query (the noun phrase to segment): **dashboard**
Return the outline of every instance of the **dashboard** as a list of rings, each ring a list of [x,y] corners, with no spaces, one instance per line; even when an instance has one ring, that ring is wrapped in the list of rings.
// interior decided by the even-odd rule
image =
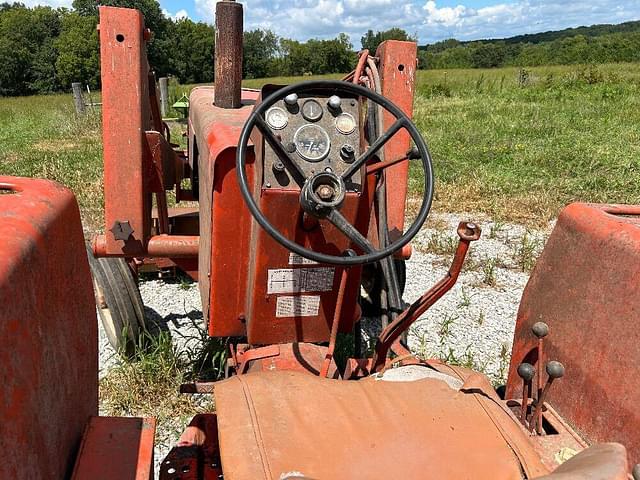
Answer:
[[[332,172],[340,176],[361,153],[360,128],[360,111],[358,99],[335,95],[329,96],[298,95],[294,93],[275,103],[265,114],[265,121],[274,134],[281,142],[285,150],[303,171],[307,178],[322,171]],[[263,188],[274,188],[295,190],[299,189],[274,151],[265,142],[264,149],[264,165]],[[361,172],[356,172],[346,187],[349,192],[361,192]]]

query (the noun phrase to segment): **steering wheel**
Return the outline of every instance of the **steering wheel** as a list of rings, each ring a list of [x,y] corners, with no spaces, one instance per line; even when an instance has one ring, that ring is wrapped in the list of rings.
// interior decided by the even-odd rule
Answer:
[[[285,248],[306,258],[320,263],[345,266],[359,265],[376,262],[395,253],[412,240],[425,222],[432,203],[434,183],[432,161],[427,147],[416,126],[400,108],[381,95],[367,88],[351,83],[340,81],[308,81],[287,86],[271,94],[256,107],[247,120],[239,138],[236,160],[236,171],[241,193],[251,213],[260,226],[273,238]],[[303,159],[289,153],[267,124],[265,114],[274,104],[290,95],[304,93],[331,96],[345,93],[357,97],[364,97],[393,115],[396,121],[363,152],[341,175],[325,171],[307,175],[297,162]],[[381,250],[375,247],[339,212],[347,191],[345,183],[349,183],[354,174],[366,165],[396,133],[403,129],[408,132],[415,146],[404,158],[372,165],[379,171],[407,159],[420,159],[424,174],[424,186],[422,204],[417,217],[403,235]],[[361,255],[343,256],[324,254],[306,248],[286,237],[272,225],[259,208],[251,192],[246,173],[246,153],[251,134],[255,127],[259,130],[293,180],[301,188],[300,205],[307,214],[319,219],[325,219],[331,223],[365,253]]]

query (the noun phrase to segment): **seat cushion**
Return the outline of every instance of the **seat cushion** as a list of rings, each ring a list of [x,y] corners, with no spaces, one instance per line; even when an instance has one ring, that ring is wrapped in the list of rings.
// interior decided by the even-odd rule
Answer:
[[[475,397],[482,394],[455,389],[439,378],[426,378],[415,381],[347,381],[323,379],[299,372],[273,371],[233,377],[217,385],[215,391],[222,465],[226,480],[290,478],[296,476],[318,480],[353,478],[374,479],[409,478],[460,479],[467,478],[501,480],[523,478],[520,462],[496,425],[496,421]],[[503,411],[506,423],[512,420]]]

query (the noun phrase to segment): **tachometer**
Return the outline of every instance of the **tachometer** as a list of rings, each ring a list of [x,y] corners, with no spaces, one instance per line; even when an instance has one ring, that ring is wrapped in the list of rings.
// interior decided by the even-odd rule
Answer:
[[[312,124],[307,124],[300,127],[296,132],[294,136],[294,141],[298,154],[307,161],[316,162],[323,160],[328,154],[330,150],[330,138],[326,131],[320,126]]]

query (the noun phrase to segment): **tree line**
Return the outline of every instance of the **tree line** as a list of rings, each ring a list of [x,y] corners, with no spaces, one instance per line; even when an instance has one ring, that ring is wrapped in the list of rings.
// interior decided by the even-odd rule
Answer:
[[[442,69],[447,68],[491,68],[507,66],[517,66],[522,67],[546,65],[591,64],[621,62],[640,62],[640,22],[627,22],[619,25],[599,25],[575,28],[554,32],[518,36],[501,40],[489,40],[470,42],[462,42],[452,39],[425,46],[420,48],[420,63],[428,68]]]
[[[152,32],[152,38],[148,45],[148,58],[158,77],[172,75],[184,84],[214,82],[213,56],[215,36],[214,27],[210,24],[184,19],[173,20],[165,16],[156,0],[74,0],[72,9],[44,7],[29,8],[19,3],[0,3],[0,66],[0,96],[37,94],[68,90],[72,82],[82,82],[94,89],[100,87],[100,60],[98,31],[98,4],[103,5],[136,8],[143,12],[146,25]],[[322,40],[314,39],[304,42],[279,37],[269,30],[257,30],[244,32],[244,77],[251,78],[346,72],[353,68],[357,56],[347,35],[341,34],[334,39]]]
[[[148,47],[149,60],[158,77],[172,75],[184,84],[214,82],[213,57],[215,34],[213,25],[188,19],[173,20],[164,14],[157,0],[73,0],[72,9],[44,7],[29,8],[19,3],[0,3],[0,96],[50,93],[69,89],[72,82],[82,82],[95,89],[100,87],[100,63],[98,33],[98,5],[138,8],[143,13],[146,25],[154,32]],[[534,66],[552,64],[627,62],[640,61],[640,22],[629,22],[619,25],[603,25],[514,37],[508,39],[462,42],[452,39],[421,47],[419,51],[420,68],[489,68],[507,66]],[[244,33],[244,56],[243,73],[245,78],[255,78],[348,72],[354,67],[357,55],[348,36],[343,33],[332,39],[313,39],[303,42],[280,37],[271,31],[257,29]],[[384,31],[368,31],[361,39],[362,48],[374,53],[380,43],[390,39],[415,41],[415,37],[400,28]]]

